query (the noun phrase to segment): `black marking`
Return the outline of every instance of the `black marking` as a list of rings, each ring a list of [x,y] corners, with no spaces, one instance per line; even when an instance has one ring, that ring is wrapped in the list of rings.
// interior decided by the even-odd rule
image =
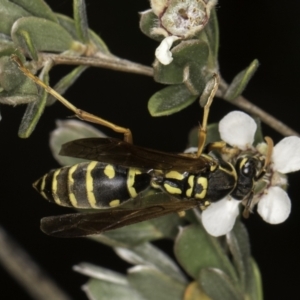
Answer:
[[[57,196],[61,202],[61,204],[60,205],[68,207],[72,207],[72,205],[69,198],[68,185],[68,174],[70,167],[63,167],[65,168],[61,168],[59,173],[56,178],[57,182]]]
[[[41,180],[44,180],[44,189],[42,191],[47,198],[47,200],[51,202],[55,202],[55,201],[52,194],[52,184],[54,172],[57,170],[52,170],[47,174],[46,174],[44,179],[42,176]]]

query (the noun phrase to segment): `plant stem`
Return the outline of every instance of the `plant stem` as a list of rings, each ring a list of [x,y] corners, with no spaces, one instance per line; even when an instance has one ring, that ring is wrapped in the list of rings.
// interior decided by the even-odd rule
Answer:
[[[233,104],[247,112],[261,119],[264,123],[268,125],[275,130],[280,133],[284,136],[300,136],[300,134],[283,123],[268,113],[252,103],[244,97],[242,95],[237,98],[233,101],[230,101],[223,98],[223,94],[224,96],[228,88],[228,84],[223,80],[225,79],[221,79],[219,87],[219,89],[216,95],[224,100],[225,100]]]
[[[123,59],[117,57],[112,55],[107,55],[97,52],[94,57],[72,56],[59,55],[46,53],[41,53],[39,57],[40,59],[38,63],[38,70],[40,67],[40,63],[44,64],[44,62],[48,60],[53,60],[54,64],[77,65],[83,65],[88,66],[99,67],[119,71],[144,75],[152,77],[153,75],[153,68],[146,66]]]
[[[73,56],[60,55],[45,53],[40,53],[38,62],[36,63],[32,62],[32,67],[38,71],[48,60],[52,60],[54,64],[79,65],[107,68],[112,70],[133,73],[153,77],[153,68],[136,63],[110,55],[105,54],[98,52],[93,57]],[[284,136],[288,136],[292,135],[296,136],[300,136],[300,134],[283,123],[268,113],[252,103],[243,96],[239,96],[238,98],[229,102],[244,110],[250,114],[258,117],[265,123]],[[216,96],[228,101],[222,97],[228,88],[228,84],[221,78],[221,82]]]
[[[60,300],[70,300],[71,298],[64,293],[41,269],[17,243],[10,238],[3,228],[0,227],[0,262],[7,271],[27,292],[33,299],[42,300],[47,300],[51,299]]]

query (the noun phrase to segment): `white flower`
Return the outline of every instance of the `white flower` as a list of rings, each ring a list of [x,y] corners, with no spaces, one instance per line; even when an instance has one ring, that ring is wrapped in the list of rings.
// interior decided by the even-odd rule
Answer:
[[[156,58],[159,60],[161,64],[166,65],[170,64],[173,60],[172,53],[170,50],[170,49],[175,41],[179,39],[177,36],[168,36],[163,40],[156,50],[155,53]]]
[[[241,202],[232,198],[230,199],[224,198],[217,202],[211,204],[207,209],[202,212],[202,221],[203,225],[208,233],[214,236],[220,236],[224,235],[230,231],[233,227],[235,223],[235,220],[239,213],[238,207]]]
[[[278,224],[284,222],[289,216],[291,209],[291,202],[287,193],[282,189],[288,184],[284,174],[300,170],[300,138],[295,136],[291,136],[280,141],[273,149],[271,160],[268,173],[268,184],[264,190],[258,195],[254,195],[254,203],[258,202],[258,212],[265,221],[271,224]],[[228,144],[241,150],[241,154],[246,150],[261,153],[263,156],[265,153],[261,152],[265,144],[259,144],[256,148],[252,145],[257,126],[253,119],[243,112],[235,111],[225,116],[219,123],[220,138]],[[230,195],[223,199],[210,205],[202,214],[202,222],[206,230],[213,236],[220,236],[230,232],[234,225],[236,217],[239,213],[239,205],[242,201],[235,200]]]

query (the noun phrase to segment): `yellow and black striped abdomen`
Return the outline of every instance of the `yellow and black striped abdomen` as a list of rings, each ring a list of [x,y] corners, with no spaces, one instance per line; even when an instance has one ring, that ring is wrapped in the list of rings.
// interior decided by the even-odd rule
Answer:
[[[54,170],[45,175],[35,182],[34,186],[39,193],[46,199],[59,205],[63,206],[81,208],[105,208],[117,206],[130,199],[136,197],[138,193],[149,187],[151,177],[148,173],[144,173],[135,168],[126,168],[96,161],[81,163],[75,165]]]

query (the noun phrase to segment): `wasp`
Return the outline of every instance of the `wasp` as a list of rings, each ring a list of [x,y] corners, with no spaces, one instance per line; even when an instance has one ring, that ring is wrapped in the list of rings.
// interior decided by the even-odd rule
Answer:
[[[100,233],[128,225],[173,213],[180,213],[189,209],[198,207],[202,210],[206,209],[209,205],[229,195],[236,199],[247,200],[246,210],[250,209],[254,185],[257,180],[262,177],[269,162],[253,155],[244,155],[238,158],[234,164],[222,158],[222,153],[229,153],[235,150],[227,147],[224,142],[217,142],[205,146],[206,140],[207,123],[210,107],[218,87],[219,78],[217,74],[213,76],[208,86],[210,90],[209,96],[204,108],[203,119],[198,134],[198,151],[190,154],[185,153],[175,154],[158,151],[137,146],[132,143],[132,135],[130,130],[116,125],[96,116],[77,108],[27,70],[15,55],[12,59],[17,63],[21,71],[45,89],[75,113],[80,119],[105,126],[125,135],[123,140],[108,138],[89,138],[71,141],[63,145],[59,155],[88,159],[89,161],[51,171],[36,181],[33,186],[45,199],[58,205],[80,209],[97,209],[97,212],[75,213],[58,216],[45,217],[41,221],[41,230],[47,234],[58,237],[80,237]],[[149,203],[140,207],[124,208],[123,204],[141,198],[142,193],[150,189],[167,194],[169,201]]]

